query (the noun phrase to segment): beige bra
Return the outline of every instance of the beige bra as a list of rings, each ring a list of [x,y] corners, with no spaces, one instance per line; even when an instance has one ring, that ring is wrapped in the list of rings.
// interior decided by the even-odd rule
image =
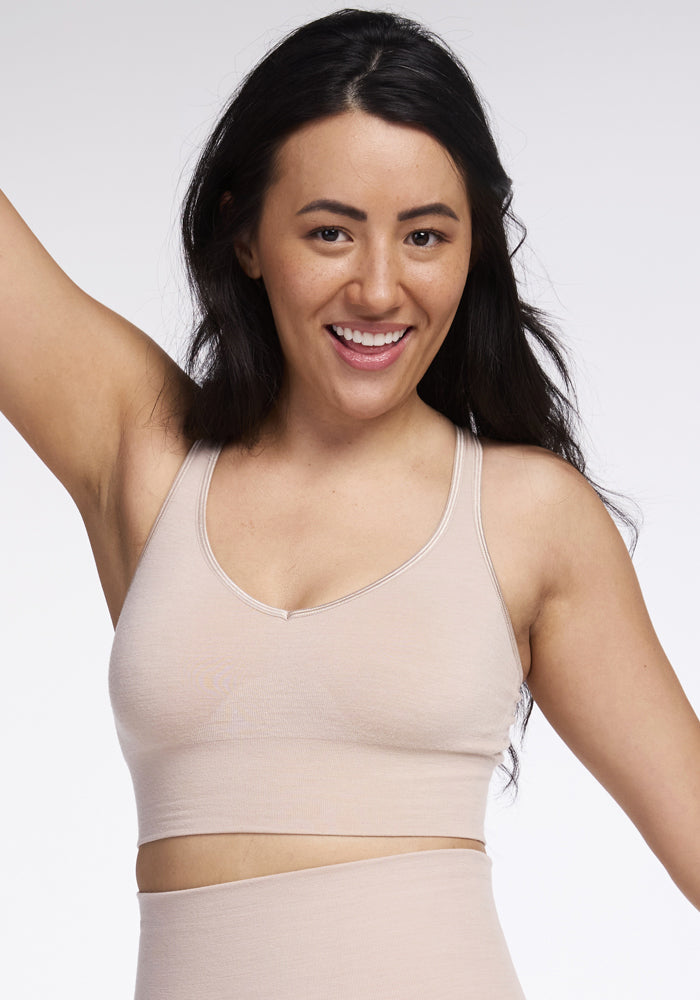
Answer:
[[[328,604],[287,612],[249,597],[222,569],[209,546],[205,524],[206,495],[220,449],[198,440],[185,458],[147,540],[117,625],[110,663],[109,686],[118,737],[133,780],[138,818],[138,844],[177,835],[230,832],[457,837],[483,840],[488,783],[508,744],[523,675],[515,638],[484,539],[480,515],[481,443],[469,430],[458,428],[449,498],[432,538],[411,558],[376,582]]]

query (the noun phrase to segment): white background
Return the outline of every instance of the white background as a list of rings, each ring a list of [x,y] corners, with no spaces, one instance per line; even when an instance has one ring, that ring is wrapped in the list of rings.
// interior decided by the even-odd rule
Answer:
[[[463,57],[491,109],[506,168],[515,181],[515,208],[529,228],[530,289],[539,304],[555,312],[573,354],[593,474],[640,502],[646,519],[635,563],[657,632],[696,710],[700,705],[700,675],[695,640],[698,560],[697,495],[698,236],[697,179],[700,175],[698,17],[690,0],[659,3],[472,0],[426,0],[401,9],[437,30]],[[199,145],[236,82],[283,32],[335,6],[291,1],[237,5],[229,0],[121,0],[115,3],[27,0],[3,12],[0,70],[1,185],[46,246],[79,285],[140,326],[179,359],[187,332],[187,301],[178,267],[177,206]],[[119,752],[107,695],[106,674],[112,631],[81,520],[67,495],[6,421],[0,425],[0,541],[3,565],[0,599],[3,794],[2,851],[3,986],[11,997],[128,1000],[133,991],[138,925],[133,869],[136,826],[130,779]],[[501,919],[528,1000],[700,998],[698,913],[680,893],[624,814],[534,711],[524,753],[520,798],[515,806],[494,798],[487,829]]]

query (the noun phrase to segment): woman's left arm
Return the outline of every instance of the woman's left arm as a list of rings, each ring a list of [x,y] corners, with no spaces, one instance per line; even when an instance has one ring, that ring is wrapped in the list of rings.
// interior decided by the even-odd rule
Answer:
[[[543,541],[546,586],[539,613],[530,630],[531,662],[528,684],[535,701],[562,739],[626,812],[682,892],[700,910],[700,724],[654,631],[628,551],[611,517],[590,485],[572,468],[557,460],[541,463],[536,492],[547,500],[538,505],[539,539]]]

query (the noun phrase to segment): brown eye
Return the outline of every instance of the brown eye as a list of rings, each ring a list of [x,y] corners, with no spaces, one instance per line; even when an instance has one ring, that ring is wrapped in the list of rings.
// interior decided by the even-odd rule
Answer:
[[[430,230],[417,230],[410,234],[409,238],[414,246],[424,248],[432,248],[445,241],[444,237],[436,231]]]
[[[413,241],[415,245],[420,246],[425,246],[428,244],[431,234],[427,231],[417,231],[412,234]]]
[[[307,238],[316,241],[324,242],[329,244],[344,243],[349,242],[350,238],[346,232],[339,227],[327,227],[319,227],[307,234]]]

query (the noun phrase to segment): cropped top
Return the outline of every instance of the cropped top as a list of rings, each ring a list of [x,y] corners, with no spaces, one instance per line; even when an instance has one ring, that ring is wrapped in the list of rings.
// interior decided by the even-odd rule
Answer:
[[[484,840],[484,821],[490,778],[508,745],[523,674],[514,634],[485,543],[480,514],[481,443],[468,429],[457,428],[450,492],[436,531],[415,555],[376,582],[321,606],[289,611],[267,606],[244,592],[220,567],[208,541],[205,515],[209,485],[220,448],[196,441],[182,464],[147,539],[116,627],[109,668],[109,690],[119,742],[133,779],[138,819],[138,845],[165,837],[203,833],[246,832],[394,836],[443,836]]]

